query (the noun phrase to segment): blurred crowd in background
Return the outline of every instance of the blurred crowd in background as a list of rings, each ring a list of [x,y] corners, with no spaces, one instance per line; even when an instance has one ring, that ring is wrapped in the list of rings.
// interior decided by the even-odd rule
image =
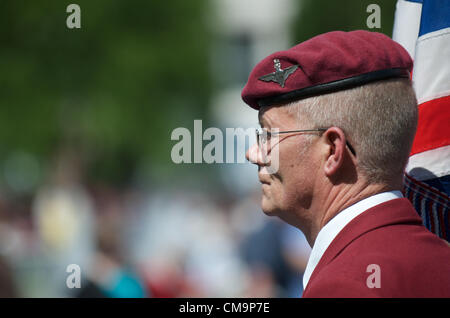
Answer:
[[[259,208],[260,196],[259,192],[244,198],[228,197],[218,194],[212,196],[207,193],[189,189],[156,189],[149,191],[133,188],[114,188],[106,185],[94,186],[84,185],[77,180],[71,166],[62,164],[60,173],[52,183],[42,186],[33,197],[25,202],[2,198],[0,211],[1,245],[0,296],[53,297],[284,297],[300,297],[302,289],[302,275],[309,253],[309,246],[300,231],[276,219],[265,216]],[[80,289],[69,289],[66,285],[67,267],[70,263],[80,265],[82,276]]]
[[[206,164],[176,165],[171,160],[171,132],[178,127],[192,128],[194,119],[201,119],[205,127],[257,127],[257,113],[242,104],[240,93],[250,71],[259,60],[272,52],[288,48],[317,34],[333,30],[366,29],[367,6],[373,0],[268,0],[122,1],[96,0],[27,2],[9,0],[0,2],[0,297],[301,297],[302,275],[311,249],[300,231],[261,212],[257,168],[248,164]],[[375,30],[391,35],[395,1],[379,0],[382,12],[382,28]],[[68,29],[66,6],[74,2],[81,7],[81,29]],[[81,288],[67,288],[68,267],[75,263],[81,270]]]

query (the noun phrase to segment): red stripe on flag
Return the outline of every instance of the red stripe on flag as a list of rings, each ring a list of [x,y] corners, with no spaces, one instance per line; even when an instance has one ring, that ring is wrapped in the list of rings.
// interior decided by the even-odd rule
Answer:
[[[419,117],[418,126],[410,156],[419,153],[444,146],[450,145],[450,96],[446,96],[441,98],[436,99],[423,103],[419,105]]]

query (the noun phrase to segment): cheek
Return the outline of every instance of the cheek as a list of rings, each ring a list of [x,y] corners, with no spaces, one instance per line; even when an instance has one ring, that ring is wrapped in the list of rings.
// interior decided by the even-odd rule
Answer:
[[[286,207],[292,202],[296,201],[297,192],[301,190],[301,177],[303,173],[300,166],[296,164],[291,163],[287,164],[283,164],[281,161],[278,173],[272,176],[272,181],[270,185],[263,185],[263,193],[268,198],[272,199],[280,205]]]
[[[283,184],[288,185],[294,183],[297,179],[301,179],[303,173],[303,169],[305,165],[305,161],[303,160],[301,155],[297,155],[297,154],[293,152],[287,155],[280,156],[279,165],[279,172],[280,180]]]
[[[306,153],[298,153],[295,155],[280,161],[280,185],[282,190],[283,198],[287,203],[301,201],[303,197],[310,191],[313,186],[316,172],[316,168]]]
[[[307,144],[290,144],[286,139],[283,149],[279,152],[278,171],[271,176],[271,185],[263,185],[263,205],[273,205],[285,211],[292,210],[296,206],[303,206],[309,199],[313,188],[316,170],[316,168],[312,160],[310,149]]]

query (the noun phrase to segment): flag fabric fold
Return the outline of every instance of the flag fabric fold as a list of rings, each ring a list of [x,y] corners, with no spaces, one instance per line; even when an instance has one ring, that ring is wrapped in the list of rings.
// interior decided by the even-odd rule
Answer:
[[[445,240],[450,241],[449,215],[450,199],[450,0],[398,0],[394,22],[393,39],[404,46],[410,54],[414,61],[414,66],[412,78],[418,102],[419,118],[417,131],[406,170],[404,181],[404,194],[413,204],[422,219],[424,224],[429,230]]]

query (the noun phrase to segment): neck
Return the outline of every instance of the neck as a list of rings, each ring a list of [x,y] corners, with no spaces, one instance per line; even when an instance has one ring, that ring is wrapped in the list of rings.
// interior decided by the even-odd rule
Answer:
[[[324,195],[317,200],[317,204],[311,206],[311,213],[313,217],[311,221],[309,231],[306,232],[305,235],[310,245],[313,246],[319,232],[328,222],[343,210],[352,205],[364,199],[376,194],[383,192],[401,189],[383,184],[370,184],[362,182],[350,185],[334,186],[330,187],[329,191],[323,191]]]

